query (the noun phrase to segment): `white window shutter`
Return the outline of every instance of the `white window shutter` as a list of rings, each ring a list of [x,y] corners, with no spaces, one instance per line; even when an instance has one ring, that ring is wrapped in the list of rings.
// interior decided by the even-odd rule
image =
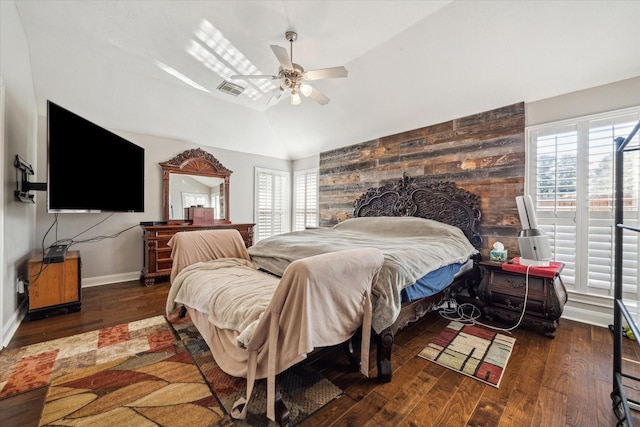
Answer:
[[[613,296],[614,217],[614,138],[627,135],[640,116],[640,107],[627,110],[527,128],[527,193],[535,196],[538,221],[541,227],[549,236],[555,260],[566,263],[561,275],[567,289],[581,293],[608,296]],[[640,151],[625,156],[625,223],[640,223],[640,212],[638,208],[640,196]],[[635,232],[625,236],[623,268],[624,272],[623,288],[626,298],[640,300],[638,296],[638,269],[640,265],[640,240]]]
[[[255,175],[255,212],[254,216],[256,225],[256,229],[254,233],[256,241],[278,234],[280,234],[290,231],[289,220],[290,212],[289,191],[290,193],[289,172],[256,168]]]
[[[294,175],[294,230],[303,230],[308,227],[316,227],[319,221],[318,202],[318,172],[316,168],[312,170],[296,171]]]

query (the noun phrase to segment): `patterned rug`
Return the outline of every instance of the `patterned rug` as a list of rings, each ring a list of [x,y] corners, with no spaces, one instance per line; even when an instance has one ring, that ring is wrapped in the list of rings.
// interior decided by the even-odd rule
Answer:
[[[86,367],[90,367],[140,353],[166,347],[176,341],[173,332],[163,316],[157,316],[151,318],[94,331],[14,349],[3,350],[0,354],[0,399],[47,385],[56,378]]]
[[[503,374],[515,343],[515,338],[503,335],[476,325],[466,325],[456,321],[453,321],[417,355],[421,357],[468,376],[498,388]]]
[[[125,426],[215,426],[226,416],[183,344],[177,340],[173,345],[141,353],[74,372],[55,379],[49,388],[39,426],[81,425],[96,427]]]
[[[320,373],[301,362],[279,375],[278,382],[282,396],[282,400],[290,411],[291,424],[296,425],[328,403],[342,395],[343,391],[321,375]],[[220,401],[227,412],[230,411],[235,401],[246,394],[246,379],[230,376],[221,370],[215,361],[206,343],[187,316],[183,319],[171,319],[171,323]],[[242,426],[277,426],[266,418],[266,380],[258,380],[255,385],[245,420],[235,420],[235,425]]]
[[[254,426],[276,426],[266,418],[266,388],[264,380],[256,381],[246,420],[232,421],[228,413],[236,399],[246,393],[246,379],[228,376],[216,364],[205,342],[188,318],[169,323],[163,315],[152,318],[10,350],[0,352],[0,399],[40,387],[49,385],[40,425],[141,426],[223,425]],[[344,392],[316,371],[303,364],[298,364],[281,375],[279,379],[283,401],[289,407],[291,423],[296,425]]]

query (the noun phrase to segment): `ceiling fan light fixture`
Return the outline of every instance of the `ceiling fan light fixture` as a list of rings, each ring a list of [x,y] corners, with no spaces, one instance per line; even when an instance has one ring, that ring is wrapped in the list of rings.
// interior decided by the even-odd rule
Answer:
[[[320,91],[305,82],[307,80],[318,80],[323,79],[347,77],[348,73],[343,66],[318,69],[307,71],[300,65],[293,62],[293,43],[297,38],[297,33],[288,30],[285,34],[286,39],[290,42],[290,53],[286,49],[276,45],[271,45],[270,47],[280,64],[277,75],[261,75],[252,73],[248,75],[232,75],[231,79],[239,79],[278,80],[281,93],[286,91],[291,90],[290,100],[292,105],[298,105],[302,102],[300,94],[310,98],[321,105],[325,105],[329,102],[329,98]],[[271,98],[280,98],[277,93]]]
[[[294,105],[299,105],[301,102],[301,98],[299,93],[295,90],[293,90],[291,94],[291,104]]]
[[[309,97],[311,94],[313,90],[312,86],[309,85],[305,83],[301,83],[299,86],[300,93],[302,93],[305,97]]]

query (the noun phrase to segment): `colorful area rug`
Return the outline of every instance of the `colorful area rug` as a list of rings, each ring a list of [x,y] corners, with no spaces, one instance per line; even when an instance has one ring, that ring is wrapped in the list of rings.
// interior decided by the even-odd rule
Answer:
[[[163,315],[152,318],[10,350],[0,352],[0,398],[5,398],[40,387],[49,386],[40,426],[67,425],[90,425],[94,427],[119,425],[136,426],[228,425],[245,426],[274,426],[266,417],[266,389],[264,380],[256,381],[246,420],[232,420],[229,413],[234,401],[246,393],[246,379],[228,376],[216,364],[205,342],[188,318],[175,320],[170,324]],[[296,425],[344,392],[310,367],[300,363],[282,374],[279,379],[283,401],[289,407],[291,423]]]
[[[342,395],[343,391],[328,380],[315,370],[302,363],[292,367],[280,375],[278,381],[283,401],[289,410],[291,425],[296,425],[328,403]],[[206,343],[187,315],[185,319],[171,319],[171,323],[197,364],[203,374],[227,412],[230,412],[235,401],[246,394],[246,379],[229,376],[217,365]],[[278,425],[266,419],[266,380],[258,380],[255,384],[245,420],[235,420],[235,426],[271,426]]]
[[[39,426],[82,425],[96,427],[121,426],[214,426],[225,418],[225,414],[182,342],[177,341],[171,345],[77,371],[55,379],[49,388]]]
[[[476,325],[466,325],[453,320],[449,325],[417,355],[426,359],[495,387],[498,388],[503,374],[515,343],[515,338],[503,335]]]
[[[0,399],[47,385],[56,378],[83,368],[89,367],[145,352],[169,346],[176,340],[171,328],[162,315],[151,318],[49,341],[14,349],[3,350],[0,354]]]

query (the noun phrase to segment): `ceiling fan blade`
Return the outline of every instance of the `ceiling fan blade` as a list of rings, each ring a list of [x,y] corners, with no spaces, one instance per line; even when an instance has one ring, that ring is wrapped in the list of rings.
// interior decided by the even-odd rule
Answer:
[[[270,45],[271,48],[278,60],[283,69],[292,70],[293,68],[292,62],[286,49],[276,45]]]
[[[229,78],[234,79],[268,79],[272,80],[278,78],[277,76],[267,75],[233,75]]]
[[[326,105],[330,100],[328,97],[321,92],[315,88],[312,88],[312,90],[309,96],[309,98],[310,98],[322,105]]]
[[[311,80],[316,80],[332,78],[342,78],[348,76],[348,72],[344,66],[338,66],[340,67],[335,67],[306,71],[305,75],[306,79]]]

